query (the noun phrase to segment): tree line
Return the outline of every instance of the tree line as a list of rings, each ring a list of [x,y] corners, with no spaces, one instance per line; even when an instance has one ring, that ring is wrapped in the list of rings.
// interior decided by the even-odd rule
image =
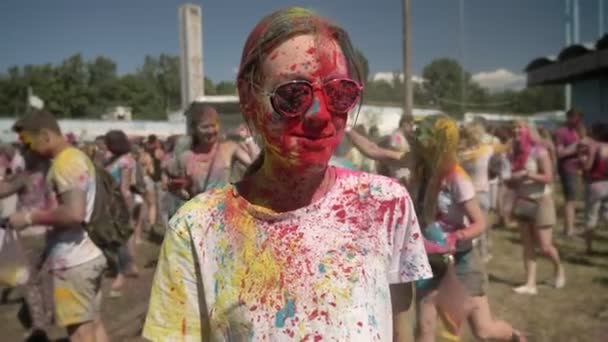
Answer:
[[[75,54],[56,64],[13,66],[0,75],[0,116],[18,116],[27,110],[26,102],[28,87],[32,88],[35,94],[44,100],[46,108],[60,117],[71,118],[98,118],[111,108],[118,105],[131,107],[135,118],[151,120],[165,120],[167,113],[181,108],[179,57],[164,54],[145,57],[142,65],[133,72],[119,75],[117,71],[117,64],[109,58],[100,56],[88,61],[84,60],[81,54]],[[483,111],[526,114],[541,111],[563,109],[563,87],[548,87],[526,88],[519,91],[509,90],[493,94],[470,79],[471,75],[461,67],[457,61],[445,58],[436,60],[425,67],[422,74],[425,82],[414,84],[414,103],[416,107],[429,108],[438,108],[447,113],[457,115],[470,111]],[[365,81],[364,103],[372,104],[402,105],[404,90],[403,80],[395,74],[392,81]],[[222,81],[216,84],[205,77],[205,95],[232,95],[237,93],[234,81]],[[369,64],[362,52],[357,50],[357,56],[363,80],[369,79]]]

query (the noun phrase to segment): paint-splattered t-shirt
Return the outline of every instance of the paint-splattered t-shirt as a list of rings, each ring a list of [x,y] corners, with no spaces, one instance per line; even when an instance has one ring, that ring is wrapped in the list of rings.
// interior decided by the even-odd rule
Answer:
[[[163,245],[153,286],[150,305],[143,336],[154,341],[197,341],[210,332],[219,341],[392,341],[392,318],[389,285],[430,278],[432,274],[424,248],[414,208],[406,189],[390,178],[336,168],[337,181],[320,201],[294,211],[278,213],[251,204],[238,195],[234,187],[229,186],[202,194],[189,202],[173,217]]]
[[[96,188],[95,171],[93,162],[81,151],[73,147],[69,147],[62,151],[53,160],[47,176],[47,182],[61,203],[61,195],[74,190],[85,191],[86,215],[85,220],[88,221],[92,215]],[[90,239],[85,231],[83,226],[79,224],[72,227],[60,227],[52,229],[48,234],[49,262],[51,269],[57,269],[73,267],[90,261],[102,255],[101,251]]]

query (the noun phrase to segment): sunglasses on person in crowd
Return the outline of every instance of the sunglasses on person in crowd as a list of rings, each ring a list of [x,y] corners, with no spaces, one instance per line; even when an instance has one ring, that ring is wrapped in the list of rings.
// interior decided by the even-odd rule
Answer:
[[[354,80],[343,78],[329,79],[320,85],[304,80],[294,80],[279,84],[271,93],[266,93],[270,98],[272,107],[276,112],[285,117],[292,118],[304,115],[314,103],[314,90],[321,90],[325,100],[328,110],[333,113],[346,113],[354,107],[360,98],[363,86]]]

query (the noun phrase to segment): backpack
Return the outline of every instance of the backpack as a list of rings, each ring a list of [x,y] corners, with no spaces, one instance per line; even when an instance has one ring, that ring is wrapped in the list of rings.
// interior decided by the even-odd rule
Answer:
[[[133,178],[131,187],[131,191],[137,194],[142,195],[144,194],[146,190],[146,186],[144,176],[144,171],[139,162],[136,162],[133,174]]]
[[[110,269],[114,271],[117,270],[118,262],[118,254],[119,248],[125,244],[130,237],[133,231],[130,221],[130,214],[125,200],[120,190],[120,186],[114,180],[112,176],[102,167],[95,165],[96,181],[96,191],[92,215],[89,221],[84,227],[90,238],[102,251],[108,262]]]

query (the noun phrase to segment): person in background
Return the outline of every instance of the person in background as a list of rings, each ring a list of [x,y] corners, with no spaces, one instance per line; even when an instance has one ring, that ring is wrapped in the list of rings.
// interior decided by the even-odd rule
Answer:
[[[96,146],[94,158],[91,159],[96,163],[94,164],[96,164],[103,167],[109,157],[109,152],[105,143],[105,136],[101,135],[103,136],[97,136],[94,141],[94,145]]]
[[[426,237],[430,235],[429,229],[438,225],[445,236],[448,254],[452,255],[456,274],[460,283],[464,286],[467,298],[463,298],[462,306],[470,309],[466,316],[473,334],[480,340],[525,341],[524,336],[507,322],[495,319],[492,314],[485,288],[486,282],[485,269],[477,250],[473,248],[473,240],[481,235],[486,227],[484,215],[476,197],[477,192],[473,182],[458,162],[459,130],[456,122],[445,115],[434,115],[424,119],[416,129],[413,152],[416,161],[412,176],[412,188],[416,187],[415,196],[416,209]],[[416,341],[420,342],[435,341],[438,314],[439,286],[445,275],[438,271],[430,282],[419,282],[416,293],[417,299],[417,318]],[[489,159],[483,150],[483,157]]]
[[[558,162],[556,147],[550,132],[547,128],[543,127],[538,127],[538,131],[540,139],[540,143],[546,148],[551,160],[553,167],[557,167],[557,160]]]
[[[169,189],[184,201],[208,190],[221,187],[229,182],[232,164],[237,160],[246,165],[252,164],[251,155],[257,155],[256,151],[257,147],[250,136],[246,141],[246,147],[249,151],[244,150],[235,141],[221,141],[219,115],[213,107],[199,102],[194,102],[187,111],[191,128],[191,146],[179,154],[175,154],[172,164],[168,166],[169,176]]]
[[[163,176],[162,164],[165,157],[165,153],[161,142],[156,135],[149,135],[145,145],[145,150],[150,159],[151,165],[148,165],[148,157],[143,157],[146,159],[142,161],[146,166],[145,167],[147,171],[146,174],[152,182],[153,186],[152,190],[149,194],[150,198],[149,197],[148,212],[149,214],[148,223],[153,230],[159,222],[162,222],[161,218],[162,214],[160,212],[164,194],[162,187],[162,174]]]
[[[346,154],[345,158],[358,170],[365,172],[372,173],[376,172],[375,162],[370,159],[365,157],[357,148],[353,146],[349,150]],[[357,132],[363,136],[367,136],[365,126],[360,124],[354,128]]]
[[[191,200],[173,217],[162,247],[143,336],[153,341],[177,340],[294,341],[306,340],[349,341],[408,341],[407,312],[412,293],[411,282],[431,276],[413,206],[406,189],[389,178],[328,166],[329,162],[343,135],[349,112],[360,100],[361,86],[354,50],[346,32],[306,9],[288,8],[275,12],[261,21],[246,40],[237,81],[241,109],[246,121],[263,139],[263,150],[241,182],[208,191]]]
[[[507,147],[500,145],[486,137],[486,142],[483,138],[487,135],[483,126],[477,122],[465,124],[462,128],[461,141],[459,150],[459,159],[461,165],[471,178],[476,192],[476,197],[483,213],[486,224],[489,222],[489,214],[491,205],[491,201],[489,177],[489,171],[490,161],[493,155],[505,152]],[[488,225],[478,240],[474,241],[481,252],[481,256],[484,262],[488,262],[491,257],[489,250],[490,246],[489,225]]]
[[[565,224],[564,233],[568,236],[573,236],[575,232],[576,198],[579,178],[580,164],[577,155],[577,146],[581,138],[580,134],[583,126],[582,124],[583,114],[577,110],[571,109],[566,114],[566,124],[554,132],[554,140],[556,149],[558,172],[561,182],[563,192],[565,199]]]
[[[540,143],[537,135],[526,121],[516,121],[513,126],[513,138],[514,144],[511,157],[512,175],[508,182],[515,192],[516,196],[513,210],[515,218],[519,221],[519,225],[523,248],[523,256],[526,275],[526,283],[513,289],[516,293],[521,294],[535,295],[537,291],[536,282],[536,247],[540,248],[540,253],[549,258],[554,267],[555,280],[554,285],[558,289],[564,287],[566,281],[565,272],[560,260],[559,254],[552,241],[552,229],[556,222],[556,213],[552,190],[553,178],[553,170],[549,154],[544,146]]]
[[[135,161],[131,153],[131,145],[125,133],[119,130],[111,130],[105,134],[105,144],[110,154],[110,158],[106,161],[105,168],[114,179],[119,186],[121,192],[132,215],[134,215],[135,204],[135,197],[131,189],[133,183],[135,168]],[[137,276],[138,272],[134,259],[135,251],[134,241],[136,234],[134,233],[131,237],[126,245],[121,247],[119,251],[119,259],[118,272],[111,286],[110,297],[115,298],[122,296],[122,289],[125,283],[127,276]],[[136,223],[133,228],[137,228]]]
[[[591,129],[591,135],[583,139],[579,147],[579,158],[583,167],[586,190],[586,230],[584,234],[586,247],[586,252],[589,254],[593,253],[592,245],[594,236],[593,232],[599,222],[600,218],[608,222],[608,123],[595,123]]]
[[[106,259],[101,251],[88,236],[83,224],[89,220],[93,212],[96,188],[95,165],[85,154],[68,143],[65,139],[54,116],[47,111],[35,111],[18,120],[13,126],[13,130],[18,133],[23,144],[43,158],[52,161],[47,177],[48,185],[52,188],[58,205],[52,209],[36,209],[19,211],[9,217],[10,227],[19,230],[29,226],[43,225],[52,227],[47,236],[47,263],[52,277],[55,319],[56,323],[66,328],[71,341],[109,341],[101,316],[101,284],[106,265]]]
[[[253,141],[249,142],[253,138],[249,129],[246,124],[240,124],[234,131],[230,136],[230,140],[234,141],[238,144],[238,148],[244,153],[248,154],[250,160],[255,160],[259,151],[259,147]],[[245,173],[248,166],[240,161],[239,159],[235,159],[232,164],[230,180],[231,183],[235,183],[241,180]],[[250,149],[250,143],[254,147]]]

